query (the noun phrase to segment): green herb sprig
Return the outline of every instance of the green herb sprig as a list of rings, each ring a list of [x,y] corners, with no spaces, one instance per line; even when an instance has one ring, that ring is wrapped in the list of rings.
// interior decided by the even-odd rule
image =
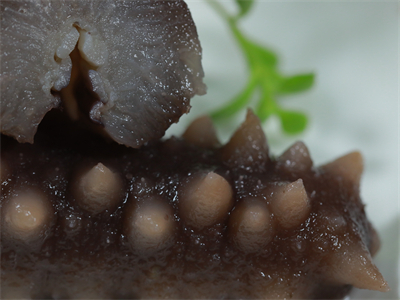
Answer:
[[[233,116],[247,106],[256,90],[260,90],[260,98],[256,107],[255,112],[263,123],[266,120],[272,115],[277,115],[280,119],[284,131],[289,134],[296,134],[301,132],[307,127],[307,116],[303,113],[298,111],[288,110],[279,105],[277,98],[280,96],[305,91],[312,87],[315,77],[313,73],[308,73],[291,76],[285,76],[280,73],[277,67],[278,63],[277,55],[271,50],[254,42],[245,36],[239,28],[238,23],[251,9],[255,0],[235,0],[239,8],[239,12],[235,15],[230,15],[220,3],[216,0],[206,0],[224,20],[226,20],[233,35],[239,44],[246,58],[250,74],[246,87],[225,106],[212,113],[211,116],[215,121]]]

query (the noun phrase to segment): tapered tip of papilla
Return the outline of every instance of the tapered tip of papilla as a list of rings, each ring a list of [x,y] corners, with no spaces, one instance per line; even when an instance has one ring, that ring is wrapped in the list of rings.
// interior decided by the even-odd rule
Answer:
[[[276,187],[272,194],[271,199],[271,210],[275,215],[280,225],[285,228],[292,228],[297,226],[301,224],[308,216],[310,212],[311,206],[308,196],[303,183],[302,179],[298,179],[297,181],[280,186]]]
[[[123,200],[123,182],[120,175],[114,172],[100,162],[98,164],[87,170],[82,171],[76,176],[74,190],[74,194],[79,206],[93,214],[97,214],[102,212],[107,209],[113,209]]]
[[[230,233],[233,241],[240,250],[247,252],[257,252],[268,244],[273,239],[273,228],[271,220],[271,215],[269,211],[265,200],[258,198],[246,198],[237,205],[230,216],[229,223]]]
[[[280,165],[289,171],[298,172],[302,172],[312,169],[313,163],[308,149],[304,143],[300,141],[298,141],[285,151],[277,160]]]
[[[359,186],[361,177],[363,170],[363,159],[361,153],[357,151],[355,151],[341,157],[323,166],[322,165],[322,169],[356,186]]]
[[[179,199],[179,207],[180,215],[185,222],[185,223],[198,229],[213,225],[223,220],[228,217],[228,213],[232,207],[233,203],[233,191],[229,182],[222,176],[213,172],[200,172],[193,175],[189,176],[181,188]]]
[[[326,274],[328,280],[341,284],[350,284],[357,288],[364,289],[374,290],[382,292],[386,292],[390,290],[390,287],[372,260],[372,258],[368,250],[360,244],[353,244],[351,245],[344,245],[336,252],[331,255],[329,259],[329,266],[327,267]]]
[[[164,248],[170,245],[173,240],[176,227],[175,223],[173,210],[166,200],[160,196],[156,195],[147,195],[141,197],[138,199],[130,199],[132,200],[126,208],[125,217],[125,231],[128,239],[134,250],[141,252],[148,251],[153,252]]]
[[[221,148],[221,157],[223,161],[231,167],[244,168],[250,170],[255,168],[260,169],[258,168],[264,169],[269,160],[269,151],[266,137],[263,131],[259,118],[249,109],[247,112],[246,120],[233,135],[227,144]]]
[[[219,142],[217,136],[215,128],[211,119],[209,116],[201,116],[193,121],[188,127],[182,136],[186,141],[194,145],[205,148],[212,148],[218,146]]]
[[[6,234],[6,235],[19,240],[28,241],[39,239],[44,230],[50,225],[53,215],[53,211],[51,203],[47,196],[45,194],[34,188],[28,188],[19,191],[6,203],[2,210],[2,222],[3,224],[2,229]]]

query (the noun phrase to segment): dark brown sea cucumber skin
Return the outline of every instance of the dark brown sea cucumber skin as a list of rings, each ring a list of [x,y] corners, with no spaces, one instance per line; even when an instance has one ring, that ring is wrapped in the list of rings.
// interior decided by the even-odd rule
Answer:
[[[201,148],[178,138],[155,142],[140,149],[132,149],[111,143],[82,130],[77,131],[67,127],[47,126],[45,118],[33,144],[20,144],[10,138],[2,136],[1,157],[11,171],[2,178],[1,195],[1,210],[21,187],[36,187],[44,192],[50,200],[55,211],[54,219],[39,239],[34,244],[7,237],[3,229],[1,242],[2,294],[13,284],[17,284],[14,278],[20,276],[29,284],[28,295],[33,298],[79,298],[83,290],[94,290],[99,293],[88,297],[115,298],[326,298],[341,298],[351,289],[351,285],[338,282],[331,273],[329,259],[344,247],[353,247],[362,254],[372,247],[372,228],[367,220],[357,186],[320,168],[313,167],[300,172],[289,170],[276,158],[270,157],[265,165],[254,170],[231,165],[221,160],[223,147]],[[260,197],[269,205],[271,192],[283,183],[295,182],[302,178],[312,208],[305,221],[291,229],[280,227],[272,213],[271,221],[274,225],[274,238],[262,249],[256,253],[246,253],[237,248],[232,239],[229,223],[231,213],[239,202],[248,197]],[[180,193],[190,175],[199,171],[212,171],[222,176],[231,184],[234,194],[234,204],[224,220],[206,228],[198,229],[186,225],[179,210]],[[151,194],[162,195],[174,210],[175,228],[172,245],[153,252],[140,252],[131,245],[127,238],[123,220],[130,203]],[[94,215],[80,208],[73,195],[72,186],[77,169],[83,165],[96,165],[99,161],[117,172],[124,180],[124,196],[117,209]],[[344,224],[338,232],[330,222],[332,216],[343,216]],[[72,219],[76,220],[75,227],[66,226]],[[28,287],[22,283],[21,289]]]

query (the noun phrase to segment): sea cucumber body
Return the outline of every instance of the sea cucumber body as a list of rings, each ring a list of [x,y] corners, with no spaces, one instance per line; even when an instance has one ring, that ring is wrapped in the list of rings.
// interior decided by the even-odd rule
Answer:
[[[2,297],[58,298],[336,298],[344,296],[354,286],[384,291],[389,287],[371,260],[370,250],[378,247],[372,226],[366,218],[357,183],[345,171],[346,165],[336,165],[341,159],[321,167],[314,167],[304,144],[297,143],[281,156],[274,158],[264,152],[258,156],[257,167],[252,168],[252,162],[236,164],[225,151],[233,152],[230,146],[197,147],[195,139],[190,142],[179,138],[156,142],[137,150],[104,142],[101,138],[73,130],[61,137],[58,131],[47,129],[39,132],[34,145],[20,144],[10,138],[2,137],[2,160],[8,167],[2,175],[1,214],[7,213],[9,203],[22,192],[33,189],[41,191],[43,201],[51,202],[52,217],[45,219],[36,239],[25,239],[6,226],[2,226]],[[93,178],[119,178],[111,189],[118,203],[93,211],[82,204],[76,185],[83,170],[93,170],[84,174],[95,174]],[[211,197],[216,203],[217,217],[200,218],[207,209],[202,203]],[[254,125],[254,116],[249,112],[246,122],[238,130],[251,130],[256,137],[260,128]],[[254,145],[254,141],[241,141],[240,153],[246,156],[246,146]],[[358,156],[350,155],[351,160],[359,166]],[[249,147],[250,154],[254,155],[254,147]],[[284,217],[294,213],[290,220]]]

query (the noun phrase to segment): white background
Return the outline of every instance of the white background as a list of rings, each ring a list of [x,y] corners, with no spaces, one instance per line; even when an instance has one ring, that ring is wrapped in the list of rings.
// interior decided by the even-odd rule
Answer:
[[[395,1],[264,1],[258,0],[251,12],[240,24],[243,31],[253,39],[270,47],[279,54],[281,71],[287,75],[312,71],[317,75],[315,87],[308,92],[282,99],[283,105],[306,112],[310,119],[308,129],[300,136],[288,137],[281,132],[276,119],[270,119],[264,126],[273,154],[279,154],[296,140],[302,139],[308,146],[315,164],[321,164],[354,150],[361,150],[365,160],[365,169],[362,179],[361,193],[366,206],[367,215],[378,230],[382,241],[382,248],[374,260],[392,289],[387,293],[356,290],[352,295],[351,299],[399,299],[399,199],[399,27],[400,3]],[[197,116],[210,112],[240,91],[244,86],[248,75],[244,58],[226,25],[204,0],[186,0],[196,23],[203,49],[203,64],[208,93],[204,96],[192,99],[192,111],[168,131],[167,135],[180,135],[187,124]],[[221,140],[225,142],[236,128],[232,126],[218,129]],[[220,2],[234,11],[233,0]],[[244,117],[244,111],[235,122],[237,127]]]

